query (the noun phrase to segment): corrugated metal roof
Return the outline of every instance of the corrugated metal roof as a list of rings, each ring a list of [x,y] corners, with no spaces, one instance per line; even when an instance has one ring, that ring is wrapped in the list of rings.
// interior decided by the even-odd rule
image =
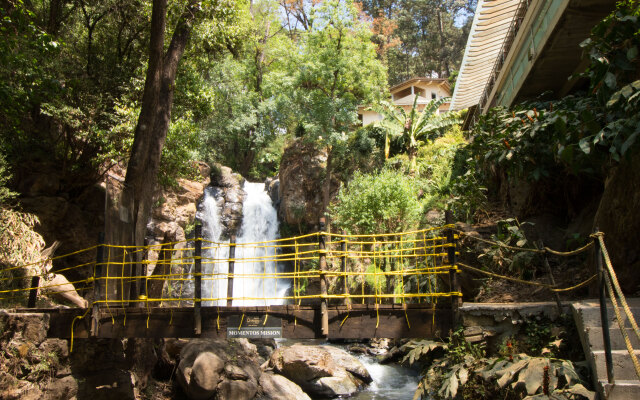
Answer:
[[[490,78],[496,61],[499,56],[522,0],[479,0],[472,25],[451,103],[450,110],[461,110],[478,104]]]

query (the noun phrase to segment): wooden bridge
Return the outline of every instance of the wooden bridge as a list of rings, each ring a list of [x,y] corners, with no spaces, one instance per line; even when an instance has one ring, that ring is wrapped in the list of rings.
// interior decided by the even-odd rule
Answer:
[[[48,314],[49,323],[48,336],[60,338],[160,338],[164,337],[261,338],[433,338],[446,337],[454,324],[461,297],[457,281],[456,240],[452,225],[409,232],[369,235],[351,235],[324,232],[322,221],[320,232],[268,242],[254,243],[214,243],[203,238],[200,227],[196,226],[195,239],[153,246],[137,247],[99,243],[96,247],[57,257],[25,267],[43,272],[33,274],[32,287],[0,290],[0,296],[29,297],[29,308],[14,311]],[[43,292],[75,298],[76,305],[87,301],[87,307],[67,308],[35,308]],[[47,263],[69,278],[67,284],[54,284],[45,267]],[[94,253],[93,261],[81,262],[83,254],[85,258]],[[8,275],[18,281],[21,277]]]

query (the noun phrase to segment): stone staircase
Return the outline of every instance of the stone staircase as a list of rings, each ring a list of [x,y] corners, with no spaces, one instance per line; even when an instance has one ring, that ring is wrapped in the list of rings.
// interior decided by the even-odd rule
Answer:
[[[619,329],[611,303],[607,306],[613,363],[614,384],[608,384],[599,304],[599,300],[584,300],[572,304],[572,310],[585,354],[593,372],[594,385],[601,399],[617,400],[640,399],[640,381],[636,375],[632,361],[627,351],[623,337]],[[640,359],[640,343],[628,321],[625,321],[626,330],[636,353]],[[636,320],[640,322],[640,298],[628,298],[627,301]]]

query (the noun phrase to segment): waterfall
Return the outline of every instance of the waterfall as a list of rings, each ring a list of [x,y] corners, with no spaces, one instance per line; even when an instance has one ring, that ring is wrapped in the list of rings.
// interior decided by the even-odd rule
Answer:
[[[198,211],[197,217],[202,223],[202,230],[203,238],[210,242],[204,242],[202,246],[202,254],[203,258],[202,267],[202,271],[205,275],[202,282],[202,298],[225,298],[227,291],[227,283],[226,279],[218,279],[217,274],[226,274],[228,271],[228,248],[226,245],[227,241],[221,242],[221,236],[223,232],[223,228],[220,217],[221,211],[215,188],[207,187],[204,193],[204,197]],[[226,301],[220,300],[218,301],[207,301],[203,302],[203,306],[222,305],[226,305]]]
[[[245,181],[243,188],[246,194],[243,204],[243,216],[235,253],[235,260],[233,290],[234,306],[268,305],[283,304],[283,300],[271,299],[275,297],[283,297],[291,285],[289,279],[261,278],[258,274],[271,274],[277,271],[282,273],[283,267],[271,260],[277,253],[278,224],[277,213],[263,183],[253,183]],[[227,294],[228,251],[227,242],[221,242],[222,226],[220,219],[221,210],[212,188],[207,188],[198,217],[202,220],[204,238],[217,244],[205,243],[202,256],[210,261],[203,263],[203,270],[207,278],[220,278],[203,280],[203,298],[225,298]],[[205,302],[205,305],[226,305],[226,300]],[[242,278],[243,274],[255,275]]]

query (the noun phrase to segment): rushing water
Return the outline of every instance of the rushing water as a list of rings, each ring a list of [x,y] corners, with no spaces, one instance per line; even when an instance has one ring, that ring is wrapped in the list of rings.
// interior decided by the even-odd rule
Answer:
[[[276,262],[268,260],[276,255],[275,241],[278,237],[278,226],[277,213],[263,183],[254,183],[245,181],[243,188],[246,194],[244,198],[242,224],[236,242],[234,275],[233,290],[233,306],[269,305],[282,304],[282,300],[273,298],[283,297],[290,286],[289,279],[261,278],[258,274],[270,274],[283,269]],[[227,242],[220,241],[223,230],[220,216],[222,210],[213,188],[206,188],[198,215],[203,225],[203,237],[210,242],[203,246],[203,258],[208,261],[203,262],[203,272],[206,277],[203,283],[203,298],[222,299],[227,297],[227,280],[229,252]],[[204,305],[226,305],[226,300],[206,301]]]
[[[278,233],[278,225],[277,213],[267,192],[264,183],[257,183],[245,182],[243,189],[246,195],[243,205],[243,216],[241,229],[237,239],[236,258],[248,260],[243,262],[236,262],[234,274],[256,275],[279,272],[277,263],[269,260],[275,258]],[[233,297],[245,298],[245,300],[233,300],[233,306],[270,305],[283,304],[282,299],[273,299],[283,297],[290,285],[289,280],[272,278],[263,278],[259,276],[240,278],[234,278]]]
[[[417,387],[419,379],[417,373],[410,369],[402,367],[396,364],[379,364],[373,356],[362,355],[358,357],[367,369],[373,379],[372,383],[364,389],[353,396],[349,399],[364,400],[412,400]]]

